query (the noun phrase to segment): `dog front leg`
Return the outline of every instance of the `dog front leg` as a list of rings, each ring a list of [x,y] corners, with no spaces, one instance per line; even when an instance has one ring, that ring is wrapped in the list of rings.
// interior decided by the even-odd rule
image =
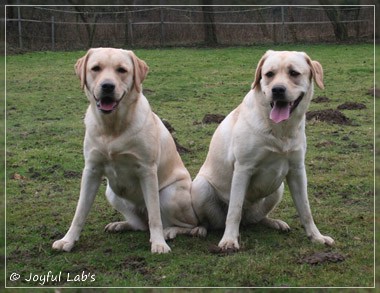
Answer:
[[[69,252],[73,247],[76,241],[78,241],[81,232],[88,214],[91,208],[93,203],[101,181],[101,173],[96,171],[89,168],[85,168],[82,175],[80,195],[77,205],[75,214],[70,227],[68,231],[65,236],[61,239],[54,242],[52,246],[53,249],[65,251]]]
[[[316,226],[313,219],[308,199],[307,188],[307,182],[306,171],[304,165],[297,168],[290,169],[290,170],[287,176],[287,180],[292,197],[294,202],[302,224],[304,228],[308,238],[313,242],[324,244],[331,246],[334,244],[334,240],[331,237],[322,235]]]
[[[238,241],[239,233],[239,228],[241,220],[244,201],[246,192],[251,176],[251,172],[242,166],[235,164],[235,169],[233,175],[229,203],[225,229],[224,234],[218,246],[224,251],[231,250],[239,250],[239,245]]]
[[[151,247],[151,253],[167,253],[171,251],[170,247],[166,243],[164,237],[162,221],[161,216],[159,196],[159,191],[157,173],[155,169],[147,174],[142,175],[140,182],[144,198],[148,213],[150,235]]]

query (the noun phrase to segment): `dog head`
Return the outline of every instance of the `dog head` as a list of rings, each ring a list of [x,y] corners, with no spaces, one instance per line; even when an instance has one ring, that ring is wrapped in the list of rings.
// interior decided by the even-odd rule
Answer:
[[[141,85],[148,72],[148,67],[145,62],[139,59],[132,51],[110,48],[96,48],[90,50],[81,58],[76,62],[75,71],[81,81],[81,85],[90,101],[95,104],[101,113],[108,114],[114,112],[118,108],[120,103],[126,99],[133,90],[140,94],[142,90]]]
[[[252,85],[252,88],[261,92],[262,99],[261,104],[270,109],[269,117],[273,122],[278,123],[288,120],[292,116],[304,115],[305,114],[313,94],[313,80],[322,89],[324,88],[323,79],[323,69],[319,62],[311,60],[309,56],[304,52],[284,51],[273,51],[269,50],[260,60],[256,70],[255,79]]]

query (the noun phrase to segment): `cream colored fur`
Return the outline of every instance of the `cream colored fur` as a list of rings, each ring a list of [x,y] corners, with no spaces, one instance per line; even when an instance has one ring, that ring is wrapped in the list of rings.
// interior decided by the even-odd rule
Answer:
[[[268,215],[281,200],[284,188],[283,180],[287,180],[293,200],[307,235],[314,242],[333,246],[334,241],[331,237],[322,235],[316,226],[313,219],[308,201],[306,171],[304,162],[306,150],[305,121],[305,114],[313,95],[313,79],[320,88],[324,88],[322,66],[316,61],[312,61],[304,52],[268,51],[259,62],[252,88],[245,97],[241,104],[226,117],[216,130],[212,138],[207,157],[192,185],[192,201],[197,215],[201,222],[211,228],[226,228],[218,247],[224,250],[239,250],[239,226],[242,220],[252,224],[260,222],[273,228],[286,231],[290,229],[287,223],[277,219],[268,218]],[[272,106],[280,105],[276,112]],[[282,113],[288,113],[292,109],[289,117]]]
[[[83,172],[79,199],[74,217],[70,228],[64,238],[53,243],[53,249],[70,251],[78,239],[103,177],[107,178],[106,196],[111,205],[124,216],[125,221],[110,223],[105,227],[105,231],[114,232],[126,230],[150,230],[151,252],[156,253],[166,253],[171,251],[164,238],[173,238],[179,233],[198,235],[205,235],[205,229],[197,226],[198,222],[192,207],[190,195],[191,178],[183,164],[171,135],[157,116],[152,112],[148,102],[143,94],[141,84],[147,75],[148,66],[131,51],[109,48],[89,49],[86,55],[77,61],[75,69],[90,103],[85,118],[86,131],[84,142],[84,152],[85,166]]]

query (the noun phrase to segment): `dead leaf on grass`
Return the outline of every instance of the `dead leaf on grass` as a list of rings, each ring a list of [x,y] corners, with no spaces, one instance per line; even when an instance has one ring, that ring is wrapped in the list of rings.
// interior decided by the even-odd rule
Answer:
[[[17,173],[15,173],[11,175],[11,179],[16,180],[24,180],[28,179],[26,177],[21,175]]]

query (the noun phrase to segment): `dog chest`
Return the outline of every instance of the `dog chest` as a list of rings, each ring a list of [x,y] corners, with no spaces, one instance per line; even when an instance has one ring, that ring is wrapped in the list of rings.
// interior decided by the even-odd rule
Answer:
[[[278,189],[283,182],[289,170],[289,161],[287,157],[274,154],[273,155],[265,159],[253,170],[253,174],[248,188],[247,196],[247,200],[251,200],[254,201],[258,198],[266,197]]]
[[[110,187],[116,195],[129,200],[137,204],[143,201],[143,197],[140,184],[139,176],[138,176],[141,166],[129,158],[125,158],[118,156],[117,160],[111,160],[106,163],[104,167],[104,173]]]

